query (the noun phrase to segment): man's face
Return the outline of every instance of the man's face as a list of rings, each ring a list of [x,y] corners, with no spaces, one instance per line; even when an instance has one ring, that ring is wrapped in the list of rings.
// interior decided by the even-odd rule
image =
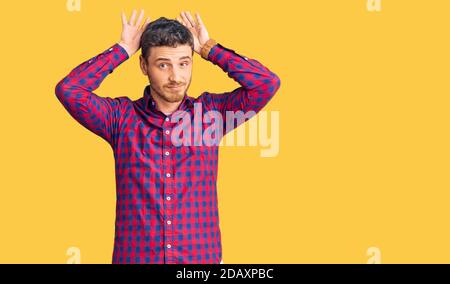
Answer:
[[[192,48],[188,45],[180,45],[176,47],[168,47],[164,46],[160,47],[151,47],[150,54],[146,61],[141,54],[140,61],[140,65],[143,73],[149,77],[153,93],[166,102],[173,103],[180,102],[183,98],[189,87],[191,82],[192,70]]]

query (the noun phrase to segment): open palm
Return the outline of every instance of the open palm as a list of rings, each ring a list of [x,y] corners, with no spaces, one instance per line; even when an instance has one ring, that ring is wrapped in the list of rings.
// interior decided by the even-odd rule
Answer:
[[[136,22],[137,13],[134,9],[130,19],[127,21],[126,15],[122,12],[122,25],[123,29],[122,30],[121,39],[119,44],[124,47],[130,57],[139,50],[141,37],[145,29],[150,22],[150,18],[147,18],[143,25],[141,26],[142,21],[144,16],[144,10],[141,11]]]
[[[196,12],[196,17],[197,21],[196,22],[189,12],[181,12],[180,16],[176,20],[185,26],[185,27],[189,29],[193,36],[194,40],[194,51],[199,54],[201,50],[203,45],[209,40],[209,35],[207,30],[199,14]]]

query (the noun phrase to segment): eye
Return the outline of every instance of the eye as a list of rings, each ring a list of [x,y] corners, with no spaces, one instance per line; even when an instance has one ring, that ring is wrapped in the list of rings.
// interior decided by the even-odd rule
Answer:
[[[161,68],[165,68],[168,66],[166,65],[168,64],[163,63],[159,64],[159,67]]]
[[[189,65],[189,62],[184,62],[180,64],[182,65],[180,66],[183,66],[184,67]]]

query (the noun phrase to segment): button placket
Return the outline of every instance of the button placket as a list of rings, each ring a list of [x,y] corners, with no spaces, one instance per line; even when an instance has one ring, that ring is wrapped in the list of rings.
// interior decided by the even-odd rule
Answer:
[[[166,203],[164,207],[164,218],[165,222],[164,226],[166,226],[164,240],[165,238],[166,260],[169,264],[174,261],[174,244],[173,225],[172,227],[173,219],[174,198],[175,196],[173,187],[174,183],[174,178],[172,158],[170,154],[172,146],[171,139],[171,130],[169,120],[167,116],[163,123],[163,136],[162,155],[164,179],[164,191],[166,198]]]

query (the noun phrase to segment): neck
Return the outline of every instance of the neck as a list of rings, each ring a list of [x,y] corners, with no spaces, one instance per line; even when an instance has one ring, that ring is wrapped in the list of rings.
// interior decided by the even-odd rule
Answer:
[[[155,102],[157,109],[159,110],[166,115],[169,115],[177,110],[180,105],[182,101],[176,102],[168,102],[163,99],[150,87],[150,94],[153,99]]]

